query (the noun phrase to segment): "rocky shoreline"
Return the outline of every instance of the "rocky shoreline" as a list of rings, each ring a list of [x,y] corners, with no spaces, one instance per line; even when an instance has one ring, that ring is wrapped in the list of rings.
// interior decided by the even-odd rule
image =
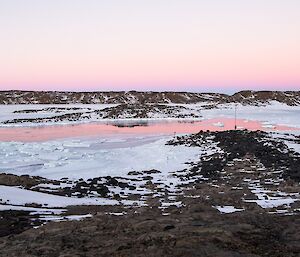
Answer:
[[[182,106],[171,106],[160,104],[145,104],[141,105],[135,104],[120,104],[118,105],[104,108],[99,110],[97,109],[85,108],[51,107],[39,109],[26,109],[13,111],[13,114],[39,114],[48,113],[49,117],[19,118],[6,120],[2,123],[6,125],[15,124],[31,123],[34,124],[54,122],[79,121],[88,121],[93,119],[100,120],[104,120],[111,119],[109,120],[122,119],[146,119],[161,118],[189,119],[202,118],[199,107],[195,109]],[[213,108],[213,106],[206,106],[206,108]],[[69,113],[60,114],[67,111]]]

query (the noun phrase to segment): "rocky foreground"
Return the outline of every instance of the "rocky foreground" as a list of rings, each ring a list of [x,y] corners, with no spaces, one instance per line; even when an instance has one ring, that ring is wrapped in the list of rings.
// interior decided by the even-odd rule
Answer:
[[[20,234],[0,238],[0,256],[92,256],[192,256],[241,256],[245,257],[264,256],[280,257],[299,256],[300,251],[299,242],[300,238],[299,231],[300,221],[298,216],[276,216],[256,210],[249,212],[237,213],[222,215],[212,208],[203,198],[198,199],[191,199],[185,202],[186,206],[180,209],[174,208],[168,216],[163,216],[157,207],[132,210],[125,216],[117,216],[98,214],[91,219],[82,221],[50,223],[37,229],[30,229]]]
[[[77,206],[69,207],[64,215],[88,215],[92,217],[79,221],[45,222],[36,214],[24,211],[1,211],[0,228],[0,256],[154,256],[250,256],[295,257],[300,255],[300,184],[300,154],[289,147],[287,143],[299,144],[300,138],[292,135],[274,135],[259,131],[253,132],[244,130],[217,132],[201,131],[196,134],[175,138],[167,143],[171,145],[185,145],[189,147],[199,147],[204,152],[199,159],[190,164],[190,168],[172,173],[174,184],[162,184],[158,178],[161,171],[130,172],[131,179],[117,178],[107,177],[73,182],[72,187],[58,187],[54,194],[83,197],[109,197],[141,201],[144,205],[130,206],[119,205],[93,206]],[[0,178],[0,184],[8,186],[20,186],[29,190],[42,191],[40,183],[60,185],[61,181],[48,181],[39,177],[17,176],[2,174]],[[135,191],[136,183],[149,191],[146,195],[138,195]],[[119,195],[112,194],[111,188],[124,193]]]

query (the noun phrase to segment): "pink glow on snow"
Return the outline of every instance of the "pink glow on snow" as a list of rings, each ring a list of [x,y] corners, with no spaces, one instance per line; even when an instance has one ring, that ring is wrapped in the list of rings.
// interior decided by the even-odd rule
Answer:
[[[149,123],[146,125],[142,125],[130,127],[120,127],[112,125],[102,124],[97,123],[73,125],[68,125],[62,126],[58,125],[54,126],[32,127],[12,128],[0,128],[0,142],[18,141],[25,142],[46,141],[67,138],[104,136],[125,135],[139,136],[140,135],[168,135],[190,133],[196,133],[202,130],[218,131],[229,130],[233,130],[235,125],[234,119],[226,118],[219,119],[210,119],[202,121],[192,122],[171,122]],[[300,130],[296,128],[286,126],[276,125],[269,127],[257,121],[238,119],[237,124],[238,129],[258,130],[269,131],[289,131]]]

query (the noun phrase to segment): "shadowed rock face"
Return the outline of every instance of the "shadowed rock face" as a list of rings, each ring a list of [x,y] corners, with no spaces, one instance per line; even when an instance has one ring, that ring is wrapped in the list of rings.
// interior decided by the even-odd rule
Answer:
[[[11,186],[16,186],[21,187],[27,189],[31,189],[39,184],[45,183],[46,184],[59,185],[60,183],[60,181],[55,180],[51,180],[37,176],[22,175],[20,176],[12,174],[1,173],[0,176],[0,185]]]
[[[18,234],[33,227],[34,226],[40,225],[42,223],[39,221],[34,219],[34,216],[30,216],[28,211],[17,211],[9,210],[7,211],[1,211],[0,214],[0,237],[4,237],[5,236],[14,234]],[[1,252],[0,255],[1,257]]]
[[[95,103],[100,104],[134,104],[157,103],[163,104],[167,103],[190,104],[205,102],[220,103],[226,103],[235,102],[254,105],[265,104],[273,100],[290,105],[300,105],[300,91],[288,91],[284,92],[278,91],[241,91],[231,96],[231,95],[213,93],[201,93],[179,92],[143,92],[131,91],[127,92],[123,91],[117,92],[70,92],[48,91],[0,91],[0,104],[67,104],[76,103],[91,104]]]
[[[238,256],[245,257],[265,256],[280,257],[297,257],[300,250],[299,245],[300,236],[298,231],[300,224],[297,217],[263,215],[259,213],[219,215],[202,201],[192,199],[183,210],[175,210],[168,216],[162,216],[157,208],[147,208],[138,213],[132,212],[125,217],[107,216],[99,215],[92,219],[79,222],[68,222],[50,223],[37,229],[28,230],[18,235],[0,238],[1,251],[0,256],[107,256],[171,256],[206,256],[215,257],[222,256],[234,257]]]

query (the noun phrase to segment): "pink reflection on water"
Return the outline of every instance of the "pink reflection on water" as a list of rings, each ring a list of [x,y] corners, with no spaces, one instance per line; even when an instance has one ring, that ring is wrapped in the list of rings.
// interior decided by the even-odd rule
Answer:
[[[211,119],[194,122],[162,122],[142,124],[138,126],[133,126],[129,127],[125,126],[117,126],[109,124],[94,123],[73,125],[55,126],[6,128],[0,128],[0,141],[4,142],[15,141],[27,142],[44,141],[66,138],[76,137],[116,135],[116,134],[137,135],[150,135],[182,133],[196,133],[201,130],[220,131],[234,129],[235,123],[234,119],[226,118],[222,118],[220,119]],[[271,126],[262,124],[261,122],[248,120],[238,119],[237,124],[238,129],[274,131],[287,131],[300,130],[292,127],[277,125]]]

